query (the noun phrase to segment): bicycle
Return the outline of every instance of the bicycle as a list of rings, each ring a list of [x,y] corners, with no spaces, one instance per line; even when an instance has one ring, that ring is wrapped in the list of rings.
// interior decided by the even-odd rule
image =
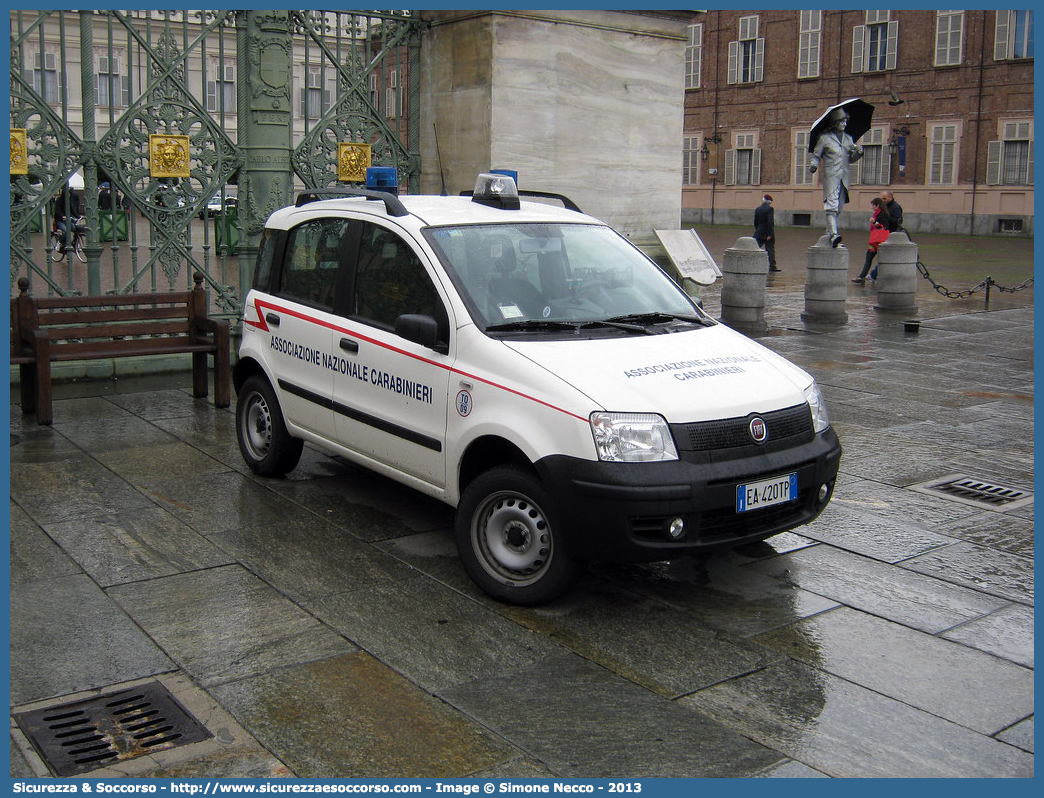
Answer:
[[[86,262],[87,258],[85,251],[86,237],[85,216],[80,216],[73,225],[73,250],[79,262]],[[67,253],[66,238],[66,231],[56,228],[51,230],[51,246],[54,261],[62,261]]]

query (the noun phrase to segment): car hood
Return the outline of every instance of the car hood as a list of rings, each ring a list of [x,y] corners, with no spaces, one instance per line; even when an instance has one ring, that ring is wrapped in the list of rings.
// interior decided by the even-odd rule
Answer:
[[[805,402],[804,389],[813,381],[810,375],[772,351],[722,324],[712,327],[655,335],[633,335],[591,340],[505,341],[505,345],[543,368],[591,399],[598,407],[576,409],[583,415],[596,408],[616,412],[656,412],[675,424],[764,413]]]

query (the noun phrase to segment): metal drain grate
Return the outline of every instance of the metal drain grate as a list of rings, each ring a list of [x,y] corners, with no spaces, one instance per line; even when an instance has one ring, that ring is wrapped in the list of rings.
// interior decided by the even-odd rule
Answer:
[[[207,739],[214,736],[184,709],[161,683],[152,682],[146,684],[67,704],[15,714],[15,720],[50,767],[60,776],[70,776],[89,771],[108,764]]]
[[[991,482],[959,474],[956,474],[910,487],[923,493],[940,494],[957,501],[982,507],[1012,509],[1032,502],[1033,496],[1031,492],[1016,488],[999,485]]]

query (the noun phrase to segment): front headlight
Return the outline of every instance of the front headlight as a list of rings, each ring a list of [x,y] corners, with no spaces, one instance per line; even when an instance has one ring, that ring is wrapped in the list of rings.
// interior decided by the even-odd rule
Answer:
[[[678,460],[677,450],[667,423],[663,417],[653,414],[594,412],[589,418],[599,459],[603,461],[628,462],[648,462]]]
[[[820,433],[827,429],[830,425],[827,409],[822,393],[814,380],[804,391],[805,398],[809,405],[812,415],[815,433]]]

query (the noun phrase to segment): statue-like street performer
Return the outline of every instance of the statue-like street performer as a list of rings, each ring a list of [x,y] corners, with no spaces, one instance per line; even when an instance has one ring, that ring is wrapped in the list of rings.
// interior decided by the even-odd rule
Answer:
[[[831,246],[836,248],[841,241],[841,236],[838,231],[838,216],[845,203],[849,201],[849,164],[858,160],[863,156],[863,150],[846,131],[849,115],[840,107],[832,112],[828,129],[821,133],[814,146],[811,156],[809,170],[815,174],[821,161],[825,167],[822,178],[823,196],[823,205],[827,221],[827,233]]]

